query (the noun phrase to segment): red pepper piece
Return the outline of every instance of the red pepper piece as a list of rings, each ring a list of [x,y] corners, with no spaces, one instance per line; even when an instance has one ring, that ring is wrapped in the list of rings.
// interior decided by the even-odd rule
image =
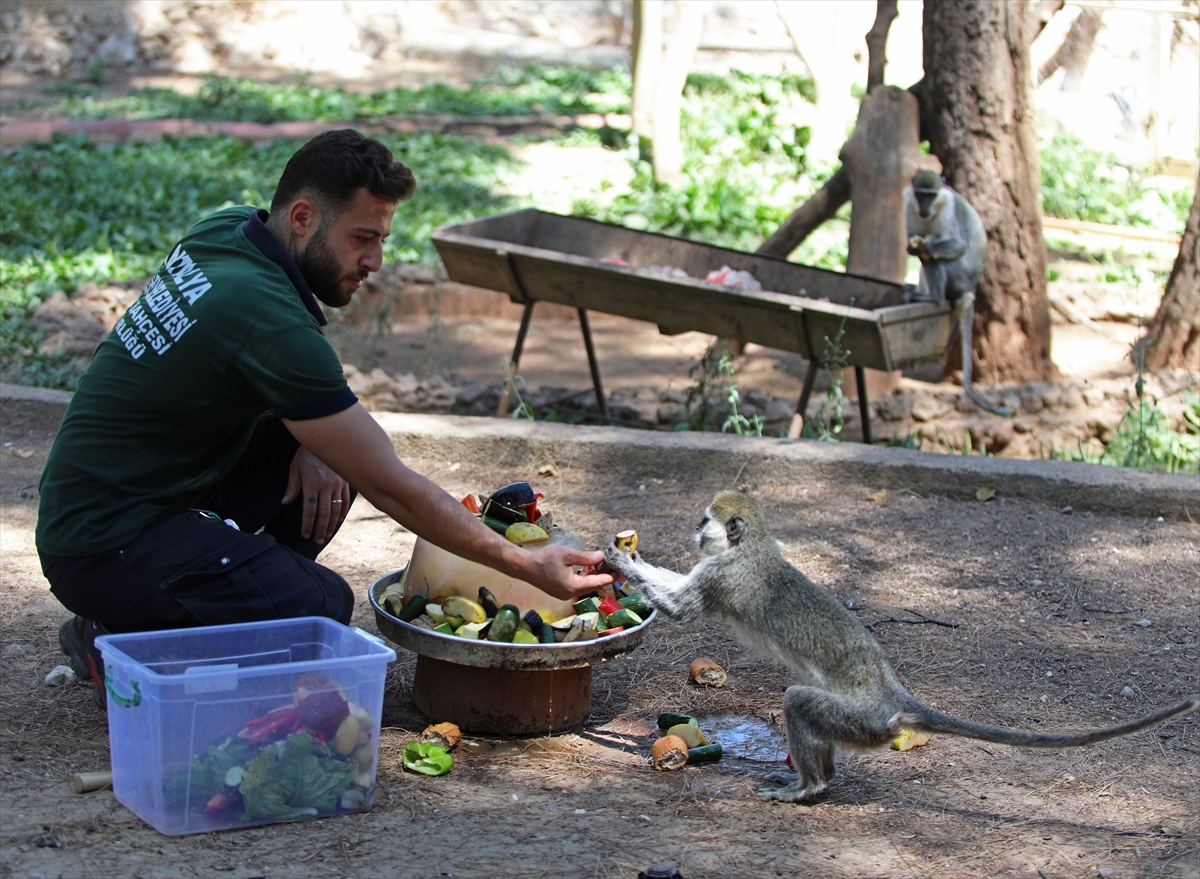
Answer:
[[[477,515],[480,513],[480,509],[473,494],[468,494],[461,501],[462,505],[472,513]]]
[[[598,610],[607,616],[615,613],[623,609],[613,595],[606,595],[603,600],[599,603]]]
[[[623,626],[616,627],[601,631],[598,634],[598,636],[604,636],[611,635],[619,633],[623,631],[625,627]]]
[[[544,498],[543,494],[539,492],[535,494],[535,499],[531,503],[520,505],[519,508],[525,512],[527,522],[536,524],[537,520],[541,515],[537,506],[537,501]]]
[[[787,766],[790,770],[795,771],[795,768],[793,764],[789,753],[785,758],[785,762]]]
[[[206,805],[205,810],[205,814],[212,814],[226,810],[235,805],[239,802],[238,798],[232,796],[224,791],[220,791],[211,798]]]
[[[247,721],[246,730],[250,744],[258,744],[265,741],[282,738],[296,731],[299,727],[299,715],[296,709],[291,707],[287,707],[272,711],[261,717]]]

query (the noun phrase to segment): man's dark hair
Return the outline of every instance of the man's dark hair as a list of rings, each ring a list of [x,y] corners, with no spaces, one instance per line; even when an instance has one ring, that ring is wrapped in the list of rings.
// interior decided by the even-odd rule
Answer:
[[[416,188],[412,170],[395,160],[390,150],[378,141],[367,137],[352,129],[324,132],[310,140],[288,160],[271,202],[271,213],[286,210],[297,198],[310,198],[322,211],[337,215],[347,206],[359,188],[364,187],[375,197],[397,202],[411,197]]]

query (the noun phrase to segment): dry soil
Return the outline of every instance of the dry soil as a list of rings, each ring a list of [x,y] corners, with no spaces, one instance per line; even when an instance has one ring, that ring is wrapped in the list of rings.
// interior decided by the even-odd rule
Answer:
[[[594,669],[592,717],[569,735],[520,739],[467,738],[449,775],[433,779],[403,772],[399,750],[426,725],[410,699],[415,656],[404,651],[388,672],[376,806],[371,813],[195,837],[164,838],[115,801],[111,791],[75,794],[71,774],[108,766],[106,721],[84,684],[49,687],[43,679],[60,662],[55,633],[65,614],[48,592],[32,546],[37,477],[49,446],[49,435],[4,433],[0,475],[0,774],[0,873],[16,877],[154,876],[631,877],[650,863],[674,863],[685,877],[992,877],[1199,876],[1197,789],[1200,778],[1200,714],[1088,749],[1061,752],[999,747],[940,735],[917,750],[840,754],[840,777],[814,805],[769,804],[754,796],[786,751],[778,716],[789,671],[739,646],[724,625],[655,622],[639,650]],[[1019,728],[1078,730],[1146,712],[1195,691],[1198,674],[1197,524],[1074,514],[1026,501],[961,502],[911,491],[878,492],[870,485],[812,484],[755,488],[788,558],[843,601],[873,630],[911,692],[940,709]],[[532,478],[557,518],[600,546],[621,528],[636,527],[648,558],[680,569],[694,563],[689,532],[718,485],[697,474],[669,472],[640,485],[613,473],[584,472],[558,461],[555,477],[430,459],[410,462],[456,494],[486,491],[515,479]],[[365,593],[373,579],[406,563],[414,538],[361,500],[322,559],[344,575],[360,596],[354,624],[377,631]],[[656,773],[646,761],[660,710],[691,712],[726,751],[720,763]],[[688,683],[687,665],[704,654],[729,670],[728,686],[707,690]]]

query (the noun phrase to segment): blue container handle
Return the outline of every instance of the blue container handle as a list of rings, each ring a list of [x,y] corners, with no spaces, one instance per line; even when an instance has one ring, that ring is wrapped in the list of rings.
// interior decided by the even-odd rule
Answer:
[[[105,688],[111,698],[118,706],[123,708],[136,707],[142,702],[142,696],[138,682],[131,678],[129,682],[134,694],[129,698],[118,693],[112,681],[112,667],[110,663],[106,667],[105,680]]]

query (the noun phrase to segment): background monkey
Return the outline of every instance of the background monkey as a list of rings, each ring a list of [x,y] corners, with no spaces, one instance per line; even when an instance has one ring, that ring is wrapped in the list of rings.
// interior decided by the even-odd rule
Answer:
[[[902,687],[874,637],[840,602],[783,559],[778,543],[768,531],[761,506],[749,496],[728,491],[717,494],[695,533],[702,559],[687,575],[659,568],[609,546],[605,562],[667,615],[684,620],[707,614],[724,617],[743,641],[796,670],[804,683],[787,688],[783,705],[789,751],[797,776],[783,787],[759,791],[764,798],[792,802],[807,800],[823,792],[835,774],[834,747],[838,744],[864,749],[888,744],[903,728],[950,734],[1002,744],[1049,748],[1084,746],[1142,730],[1200,707],[1198,696],[1123,724],[1079,733],[1047,734],[1003,728],[950,716],[921,704]]]
[[[921,260],[918,290],[915,299],[951,303],[961,343],[964,389],[972,401],[987,411],[1007,417],[1013,415],[1013,410],[994,406],[977,394],[972,385],[972,338],[974,293],[986,263],[987,239],[983,224],[975,210],[934,171],[923,170],[916,173],[903,194],[908,252]]]

